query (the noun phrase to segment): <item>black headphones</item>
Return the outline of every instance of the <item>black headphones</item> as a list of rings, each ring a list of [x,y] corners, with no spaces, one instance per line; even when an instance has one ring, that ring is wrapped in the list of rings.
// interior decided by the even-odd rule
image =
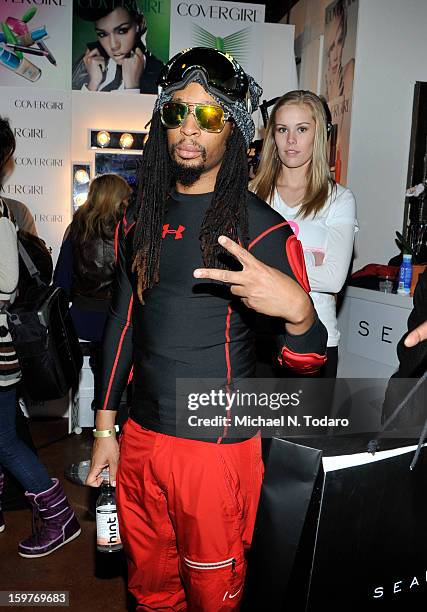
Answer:
[[[322,96],[318,96],[323,106],[324,111],[326,119],[326,127],[327,139],[328,141],[333,127],[332,116],[328,105],[326,99]],[[281,97],[276,97],[268,101],[265,100],[259,105],[265,129],[267,126],[269,117],[268,108],[276,103]]]
[[[329,140],[333,125],[332,120],[332,116],[328,105],[326,99],[322,96],[318,96],[322,103],[326,118],[326,124],[327,140]]]

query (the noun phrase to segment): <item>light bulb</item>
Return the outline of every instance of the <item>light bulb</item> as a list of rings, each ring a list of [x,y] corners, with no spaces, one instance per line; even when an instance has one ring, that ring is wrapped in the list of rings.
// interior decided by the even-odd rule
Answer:
[[[75,172],[74,177],[75,181],[80,184],[84,184],[88,182],[89,182],[89,176],[87,171],[83,169],[80,169]]]
[[[96,137],[98,145],[101,147],[107,147],[110,142],[110,135],[108,131],[103,130],[98,132],[97,137]]]
[[[123,133],[120,138],[119,143],[121,148],[123,149],[127,149],[132,147],[134,140],[132,134],[128,133]]]
[[[83,205],[86,201],[88,196],[88,192],[83,192],[75,195],[74,198],[73,197],[75,207],[78,208]]]

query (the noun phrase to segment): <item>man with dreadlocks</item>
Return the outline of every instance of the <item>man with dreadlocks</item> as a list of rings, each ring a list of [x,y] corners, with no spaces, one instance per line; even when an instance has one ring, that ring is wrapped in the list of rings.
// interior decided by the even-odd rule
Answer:
[[[100,486],[102,468],[109,467],[111,484],[115,484],[116,472],[120,530],[128,560],[129,588],[138,601],[138,610],[168,610],[202,612],[239,609],[246,570],[245,557],[251,542],[263,471],[259,434],[248,439],[232,438],[227,428],[211,440],[180,437],[176,422],[176,380],[182,378],[222,379],[225,383],[254,376],[255,365],[253,319],[261,316],[278,324],[281,361],[301,372],[314,372],[324,361],[327,334],[312,306],[301,247],[285,221],[248,190],[246,148],[253,138],[254,126],[250,113],[257,105],[261,89],[230,56],[213,49],[197,48],[184,50],[168,62],[159,79],[160,94],[156,102],[142,163],[136,224],[122,223],[117,234],[117,285],[105,337],[103,395],[98,406],[92,464],[86,484]],[[115,413],[132,365],[134,384],[132,406],[118,447],[115,435]]]

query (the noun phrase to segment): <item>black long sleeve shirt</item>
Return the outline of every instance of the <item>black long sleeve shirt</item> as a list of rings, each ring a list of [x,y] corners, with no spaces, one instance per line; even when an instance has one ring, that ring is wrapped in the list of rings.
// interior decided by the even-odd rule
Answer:
[[[104,339],[102,396],[99,409],[117,409],[123,389],[133,368],[134,393],[130,417],[142,426],[158,432],[175,435],[176,378],[215,378],[227,381],[254,376],[255,366],[254,338],[256,322],[268,327],[278,338],[279,346],[285,346],[304,361],[304,355],[324,355],[327,336],[324,326],[317,318],[309,330],[300,336],[286,334],[283,320],[258,315],[233,296],[225,284],[193,277],[194,268],[204,267],[199,238],[201,224],[213,194],[189,195],[174,192],[167,203],[162,235],[163,239],[160,264],[160,282],[144,293],[145,306],[140,303],[136,294],[134,277],[131,271],[134,227],[124,224],[119,228],[117,244],[117,279]],[[290,246],[295,237],[284,219],[256,196],[248,192],[249,250],[256,258],[297,280],[305,273],[304,262],[299,262],[302,272],[290,260]]]

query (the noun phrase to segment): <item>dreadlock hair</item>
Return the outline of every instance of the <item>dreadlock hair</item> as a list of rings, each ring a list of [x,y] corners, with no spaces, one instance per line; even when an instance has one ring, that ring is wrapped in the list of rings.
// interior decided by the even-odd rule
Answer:
[[[161,123],[159,110],[153,114],[149,138],[146,145],[139,174],[137,201],[138,210],[135,229],[133,270],[137,276],[137,292],[139,299],[143,303],[143,292],[159,281],[159,271],[162,240],[162,229],[165,210],[165,203],[173,183],[170,158],[168,151],[166,132]],[[220,256],[226,252],[218,243],[218,236],[225,235],[236,241],[240,239],[244,247],[248,244],[248,227],[247,198],[248,171],[245,141],[239,129],[235,125],[226,144],[226,150],[216,180],[214,195],[201,226],[200,240],[204,266],[224,268],[225,265]]]
[[[171,173],[168,152],[166,134],[161,123],[160,112],[156,111],[152,117],[149,137],[144,148],[144,152],[138,175],[138,189],[136,201],[137,209],[137,218],[133,243],[134,257],[132,269],[137,274],[137,292],[139,299],[143,303],[142,295],[145,290],[151,288],[159,279],[159,266],[162,240],[161,235],[166,201],[171,185]]]

